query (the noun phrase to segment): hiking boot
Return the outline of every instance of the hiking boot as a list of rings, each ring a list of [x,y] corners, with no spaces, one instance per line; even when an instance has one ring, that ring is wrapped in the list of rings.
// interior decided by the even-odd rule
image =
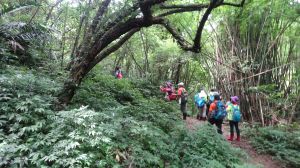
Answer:
[[[236,141],[240,141],[240,136],[237,136],[237,137]]]
[[[233,141],[234,135],[235,134],[231,134],[230,137],[227,138],[228,141]]]

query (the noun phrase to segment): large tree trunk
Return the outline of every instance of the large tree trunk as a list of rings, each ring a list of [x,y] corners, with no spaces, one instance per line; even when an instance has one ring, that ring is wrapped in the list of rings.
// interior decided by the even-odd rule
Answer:
[[[209,4],[174,5],[161,5],[160,8],[162,11],[167,10],[165,13],[157,14],[154,17],[151,10],[151,7],[157,4],[161,4],[168,0],[139,0],[138,3],[131,5],[133,6],[127,5],[119,11],[111,18],[103,24],[102,19],[107,10],[111,0],[103,0],[88,30],[86,35],[81,44],[76,56],[76,58],[71,65],[71,69],[69,77],[64,84],[63,89],[59,95],[59,104],[64,105],[68,104],[70,102],[82,80],[94,66],[122,46],[132,35],[143,27],[148,27],[157,24],[162,25],[172,35],[183,50],[195,52],[200,52],[201,45],[200,44],[201,33],[204,25],[209,15],[213,9],[223,5],[227,5],[239,7],[243,5],[245,0],[242,0],[240,4],[225,3],[221,0],[211,0]],[[171,26],[171,25],[165,17],[169,15],[191,11],[199,11],[207,7],[205,14],[200,20],[196,35],[193,44],[188,43],[175,28]]]
[[[69,78],[65,81],[63,90],[60,94],[59,97],[59,101],[60,103],[65,105],[69,103],[73,97],[77,88],[81,83],[81,82],[84,77],[89,71],[91,68],[90,66],[90,68],[85,65],[81,65],[84,63],[76,63],[78,64],[73,66],[75,67],[71,70]]]

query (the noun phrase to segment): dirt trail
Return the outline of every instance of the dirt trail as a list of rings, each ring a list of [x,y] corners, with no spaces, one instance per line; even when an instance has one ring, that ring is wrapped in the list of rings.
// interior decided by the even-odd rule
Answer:
[[[254,165],[255,165],[266,168],[280,168],[284,167],[284,165],[278,161],[271,158],[273,157],[269,155],[261,154],[257,153],[254,148],[250,145],[249,141],[243,137],[241,137],[241,142],[233,141],[230,143],[235,147],[240,148],[245,151],[248,155],[249,157],[248,162]],[[191,130],[194,130],[196,126],[200,125],[205,123],[205,122],[197,120],[197,119],[191,117],[187,117],[186,124],[187,128]],[[229,134],[229,126],[225,124],[223,126],[223,135],[224,135],[226,139]]]

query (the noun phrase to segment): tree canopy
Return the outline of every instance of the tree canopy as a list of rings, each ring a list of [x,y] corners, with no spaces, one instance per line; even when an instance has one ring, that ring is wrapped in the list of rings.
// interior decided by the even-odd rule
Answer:
[[[202,88],[208,93],[212,89],[218,89],[225,104],[232,95],[238,96],[243,120],[242,133],[256,150],[276,157],[287,167],[300,167],[299,150],[300,92],[299,22],[300,6],[299,0],[41,0],[2,0],[0,6],[0,167],[168,167],[226,167],[253,166],[247,163],[242,164],[247,156],[225,141],[223,137],[218,135],[213,127],[206,125],[189,129],[180,118],[179,105],[175,102],[166,102],[159,87],[171,81],[176,89],[182,81],[189,95],[187,109],[189,115],[192,119],[198,112],[192,97]],[[120,81],[114,77],[117,66],[121,69],[123,77]]]

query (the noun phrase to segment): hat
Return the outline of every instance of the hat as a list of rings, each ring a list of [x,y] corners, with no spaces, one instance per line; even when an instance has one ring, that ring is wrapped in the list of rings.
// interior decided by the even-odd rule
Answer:
[[[239,100],[238,96],[233,96],[232,95],[231,100],[233,103],[237,103]]]
[[[184,84],[185,83],[182,82],[178,83],[178,86],[184,86]]]

